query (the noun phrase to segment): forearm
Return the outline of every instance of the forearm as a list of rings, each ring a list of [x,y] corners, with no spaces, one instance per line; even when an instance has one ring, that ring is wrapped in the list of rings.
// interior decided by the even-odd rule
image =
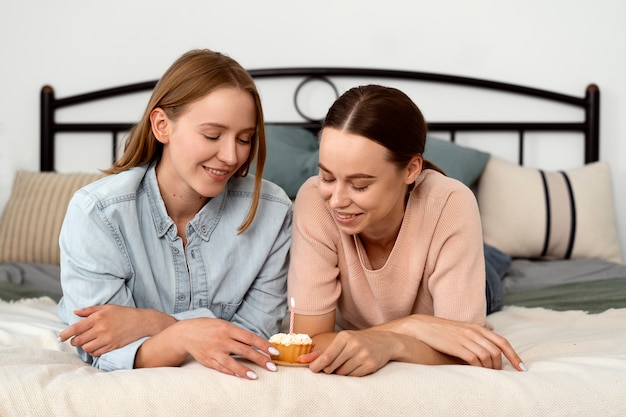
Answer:
[[[418,363],[452,363],[467,364],[501,370],[503,354],[519,371],[525,369],[519,356],[507,340],[484,326],[480,324],[451,320],[425,315],[413,315],[406,318],[378,326],[377,330],[385,329],[400,338],[405,337],[413,338],[419,343],[413,346],[417,350],[409,349],[404,352],[407,357],[406,361],[413,361],[410,357],[422,357],[426,362],[421,361]]]
[[[414,337],[390,331],[388,337],[392,344],[397,347],[392,355],[392,360],[402,362],[430,365],[459,364],[465,364],[462,360],[443,353],[432,348],[430,346]]]
[[[379,345],[380,348],[385,350],[385,354],[390,361],[395,361],[419,364],[435,365],[444,364],[459,364],[464,362],[434,349],[425,343],[410,335],[400,333],[399,331],[402,327],[399,323],[391,324],[391,322],[384,325],[373,327],[369,329],[352,331],[353,332],[361,333],[368,339]],[[322,333],[313,337],[313,341],[315,345],[315,350],[322,351],[326,350],[336,338],[338,333],[332,332]],[[394,328],[396,331],[385,329],[386,328]]]
[[[184,321],[176,323],[150,338],[145,341],[138,350],[135,357],[134,368],[144,368],[174,366],[179,366],[186,360],[189,355],[187,351],[182,347],[181,338],[185,333],[181,331],[184,326]]]
[[[338,333],[334,332],[328,332],[326,333],[321,333],[312,337],[313,342],[315,346],[314,350],[322,351],[326,349],[333,341]]]
[[[423,331],[422,327],[425,322],[430,322],[432,316],[428,316],[420,314],[411,314],[413,315],[390,321],[370,328],[374,330],[388,331],[414,337],[419,339],[421,334]]]
[[[145,336],[154,336],[171,326],[177,323],[177,319],[165,313],[152,309],[140,309],[140,322],[144,328]]]

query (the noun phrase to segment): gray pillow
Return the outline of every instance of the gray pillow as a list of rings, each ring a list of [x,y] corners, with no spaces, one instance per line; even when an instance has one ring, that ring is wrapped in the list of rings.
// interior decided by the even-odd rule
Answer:
[[[319,150],[319,144],[317,136],[307,129],[285,126],[265,125],[267,152],[266,161],[263,174],[264,178],[275,183],[283,188],[290,198],[294,199],[301,185],[310,177],[318,174]],[[255,173],[255,167],[253,163],[250,172]]]
[[[484,169],[486,164],[490,157],[490,154],[482,151],[459,145],[450,141],[430,136],[428,136],[425,148],[424,158],[440,167],[448,176],[456,179],[462,182],[470,188],[480,176]]]

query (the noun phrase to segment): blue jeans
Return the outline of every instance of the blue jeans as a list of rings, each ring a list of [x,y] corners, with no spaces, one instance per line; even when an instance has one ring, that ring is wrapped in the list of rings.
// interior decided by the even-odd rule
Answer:
[[[486,290],[487,314],[493,313],[502,309],[502,279],[506,273],[511,263],[511,257],[507,254],[489,245],[484,244],[484,251],[486,271]]]

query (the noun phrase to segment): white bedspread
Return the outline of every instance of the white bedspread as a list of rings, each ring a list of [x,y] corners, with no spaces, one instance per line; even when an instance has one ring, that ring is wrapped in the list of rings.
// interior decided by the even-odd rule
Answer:
[[[526,373],[517,372],[507,363],[504,370],[497,371],[467,366],[429,366],[391,363],[375,374],[361,378],[316,374],[303,367],[280,367],[278,372],[272,373],[252,365],[259,375],[259,380],[250,381],[218,373],[192,361],[182,367],[133,370],[104,373],[83,364],[69,344],[56,342],[57,334],[64,327],[57,317],[55,302],[44,297],[12,303],[0,302],[0,416],[105,416],[213,416],[236,415],[258,416],[307,415],[333,416],[340,415],[369,416],[415,415],[428,416],[626,416],[626,309],[611,310],[593,316],[579,311],[557,312],[541,309],[510,307],[489,317],[497,332],[511,341],[529,369]]]

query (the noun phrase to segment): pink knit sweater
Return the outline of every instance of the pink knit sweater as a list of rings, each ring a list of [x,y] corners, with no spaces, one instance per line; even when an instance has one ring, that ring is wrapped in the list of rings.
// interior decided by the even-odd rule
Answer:
[[[296,299],[295,313],[303,315],[322,315],[337,309],[337,324],[343,329],[363,329],[417,313],[484,324],[486,316],[485,283],[485,269],[479,211],[474,195],[464,184],[432,170],[425,170],[418,179],[408,201],[402,225],[392,251],[385,265],[380,269],[372,270],[364,248],[356,236],[343,234],[338,229],[326,203],[317,191],[318,177],[312,177],[300,189],[295,203],[292,247],[288,282],[289,296]]]

